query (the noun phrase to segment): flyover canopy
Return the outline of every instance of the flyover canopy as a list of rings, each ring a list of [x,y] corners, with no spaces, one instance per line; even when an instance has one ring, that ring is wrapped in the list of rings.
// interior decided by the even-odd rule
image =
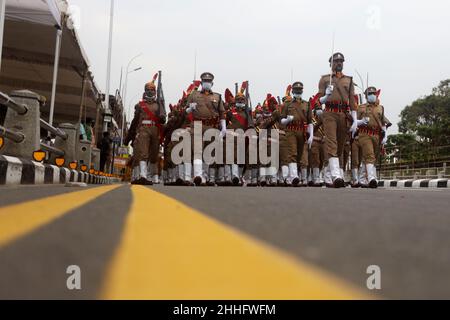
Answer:
[[[89,71],[89,62],[81,44],[75,29],[69,27],[71,23],[70,18],[67,13],[68,3],[63,0],[7,0],[6,5],[1,75],[0,73],[0,90],[8,94],[14,90],[28,89],[46,97],[47,103],[41,110],[43,119],[48,121],[49,115],[55,57],[56,37],[59,28],[63,29],[55,100],[54,121],[55,125],[65,122],[75,123],[79,121],[80,105],[83,104],[82,120],[86,117],[96,119],[97,113],[97,108],[100,104],[100,94]],[[82,90],[85,78],[85,98],[82,104]]]
[[[40,24],[54,26],[54,25],[61,26],[61,14],[56,1],[54,0],[7,0],[6,3],[6,14],[5,12],[6,19]]]

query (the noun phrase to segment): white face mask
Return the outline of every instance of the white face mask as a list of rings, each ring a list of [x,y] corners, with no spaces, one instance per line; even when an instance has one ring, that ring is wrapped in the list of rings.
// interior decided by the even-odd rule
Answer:
[[[369,103],[374,104],[377,100],[377,96],[373,94],[369,94],[367,99]]]
[[[300,100],[302,98],[302,94],[296,93],[294,93],[293,96],[296,100]]]
[[[213,83],[211,82],[202,82],[202,89],[206,91],[210,91],[212,89]]]
[[[240,109],[241,109],[245,108],[246,104],[244,103],[236,103],[236,107]]]

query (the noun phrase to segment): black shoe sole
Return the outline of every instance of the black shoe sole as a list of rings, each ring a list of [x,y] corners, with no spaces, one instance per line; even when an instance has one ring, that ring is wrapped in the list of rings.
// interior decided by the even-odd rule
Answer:
[[[345,183],[343,179],[338,178],[338,179],[335,180],[333,184],[335,188],[345,188]]]
[[[372,180],[371,182],[370,180],[369,187],[369,188],[374,189],[378,188],[378,182],[376,180]]]
[[[202,182],[202,178],[200,177],[195,177],[194,180],[194,184],[197,186],[201,186]]]

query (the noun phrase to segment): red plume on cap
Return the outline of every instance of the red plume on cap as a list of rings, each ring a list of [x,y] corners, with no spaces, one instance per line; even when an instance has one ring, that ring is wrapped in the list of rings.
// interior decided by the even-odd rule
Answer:
[[[320,97],[320,93],[317,93],[315,96],[310,99],[310,106],[311,110],[314,110],[318,104],[320,105],[319,101]]]
[[[159,73],[156,73],[153,77],[151,81],[146,84],[145,87],[148,88],[154,89],[156,88],[155,81],[157,80]]]
[[[229,104],[232,103],[234,103],[235,100],[233,95],[231,91],[227,88],[225,92],[225,102]]]
[[[187,94],[184,90],[183,93],[182,99],[185,99],[187,96]]]
[[[193,82],[196,90],[197,89],[199,88],[201,84],[201,80],[196,80]]]
[[[381,93],[381,89],[379,89],[376,93],[377,98],[379,98],[379,97]]]
[[[171,104],[169,104],[169,107],[172,112],[173,110],[173,105]]]
[[[360,105],[358,104],[360,104],[360,100],[359,97],[360,99],[359,95],[355,94],[354,97],[356,104]]]
[[[289,85],[286,90],[286,92],[285,96],[287,97],[291,95],[292,85]]]
[[[245,94],[243,93],[247,90],[248,86],[248,81],[246,81],[242,83],[241,88],[240,90],[241,94]]]

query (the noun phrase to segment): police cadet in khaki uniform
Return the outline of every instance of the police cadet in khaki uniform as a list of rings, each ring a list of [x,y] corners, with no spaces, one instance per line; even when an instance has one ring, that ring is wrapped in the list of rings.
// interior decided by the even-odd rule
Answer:
[[[354,86],[352,77],[347,76],[342,73],[345,59],[342,53],[336,53],[329,59],[332,69],[332,79],[330,84],[330,75],[323,75],[319,82],[320,104],[327,104],[323,116],[323,122],[325,134],[326,151],[325,158],[328,164],[325,175],[327,186],[333,186],[337,188],[345,187],[344,177],[342,175],[340,159],[342,158],[347,132],[346,117],[350,110],[353,122],[351,129],[351,133],[355,134],[357,129],[357,106],[355,102],[354,91]]]
[[[303,89],[303,84],[300,82],[295,82],[292,86],[293,100],[283,108],[281,115],[281,124],[286,126],[286,137],[288,148],[288,161],[289,173],[287,181],[288,185],[298,186],[300,182],[297,163],[299,158],[301,160],[304,149],[306,143],[310,146],[312,145],[314,134],[314,128],[312,122],[311,109],[310,111],[309,103],[302,99]],[[306,141],[305,126],[306,124],[308,127],[308,132],[309,136],[307,141]]]
[[[247,87],[247,82],[244,82],[234,99],[234,102],[226,112],[227,128],[234,130],[241,130],[245,133],[246,130],[253,127],[253,120],[248,105],[247,99],[244,93]],[[252,168],[249,164],[249,157],[248,142],[245,146],[245,163],[238,163],[238,156],[237,152],[238,146],[237,136],[234,140],[234,162],[231,166],[231,181],[234,186],[243,186],[243,172],[245,164],[247,164],[247,168]],[[225,167],[229,167],[229,164],[225,163]]]
[[[150,162],[150,169],[153,174],[157,176],[158,168],[158,161],[160,141],[162,130],[162,126],[166,120],[166,112],[163,106],[157,102],[156,86],[155,82],[158,74],[156,74],[151,82],[145,84],[143,100],[135,106],[135,114],[125,141],[125,145],[128,145],[130,141],[134,141],[134,158],[139,167],[139,179],[132,181],[133,184],[152,185],[153,183],[148,178],[148,167],[147,162]]]
[[[226,125],[224,105],[220,94],[212,92],[212,89],[214,77],[212,73],[206,72],[201,75],[201,79],[202,91],[193,91],[187,100],[187,107],[186,112],[191,121],[192,136],[194,134],[193,130],[195,121],[202,121],[203,133],[207,130],[212,128],[220,130],[220,134],[222,138],[226,136]],[[194,182],[196,186],[206,185],[209,180],[215,180],[215,177],[210,177],[209,172],[209,166],[203,162],[203,155],[194,154],[193,160]],[[204,142],[202,151],[206,146]],[[192,148],[194,148],[194,143],[192,143]]]
[[[279,184],[283,186],[288,186],[289,170],[289,160],[288,156],[289,152],[289,146],[287,142],[286,135],[286,126],[281,124],[280,127],[280,137],[279,135],[280,143],[280,148],[279,152],[280,164],[281,169],[279,173]],[[292,85],[289,85],[286,90],[285,96],[281,99],[283,104],[280,107],[282,111],[288,105],[292,102],[291,90],[292,92]]]
[[[377,188],[378,185],[376,169],[375,165],[377,156],[380,149],[380,144],[385,145],[387,141],[387,129],[388,121],[384,114],[384,107],[379,104],[377,88],[373,87],[369,87],[366,92],[367,103],[358,107],[358,117],[362,122],[359,123],[359,142],[362,152],[362,169],[366,174],[367,180],[362,182],[363,187]]]
[[[265,100],[261,109],[257,111],[255,122],[256,130],[260,136],[259,130],[263,129],[267,130],[267,155],[271,158],[271,146],[273,142],[279,145],[279,140],[275,140],[271,135],[271,130],[279,130],[281,113],[279,109],[278,103],[276,98],[270,94],[267,94],[266,100]],[[273,187],[278,185],[278,169],[268,164],[264,165],[259,158],[259,184],[264,187],[269,186]]]

